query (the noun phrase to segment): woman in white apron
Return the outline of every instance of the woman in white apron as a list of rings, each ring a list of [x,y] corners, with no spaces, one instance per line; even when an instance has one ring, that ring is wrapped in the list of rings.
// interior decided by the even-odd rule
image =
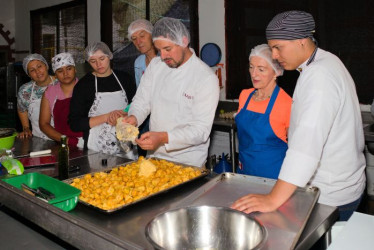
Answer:
[[[107,45],[101,42],[97,42],[87,47],[85,51],[86,59],[92,67],[94,71],[87,74],[81,79],[78,82],[74,89],[72,99],[70,105],[69,124],[73,131],[83,131],[83,137],[85,141],[85,147],[92,150],[109,154],[116,154],[120,152],[120,148],[115,133],[115,127],[110,121],[114,119],[113,117],[119,117],[123,112],[122,110],[126,107],[136,92],[136,86],[133,77],[123,72],[111,70],[110,61],[113,56]],[[130,154],[126,155],[129,158],[135,158],[130,150]]]
[[[42,55],[38,54],[29,54],[23,61],[23,66],[24,70],[28,76],[33,80],[21,86],[18,92],[17,101],[17,107],[18,113],[23,129],[22,133],[19,133],[18,137],[23,138],[34,136],[46,139],[49,138],[39,129],[39,121],[40,105],[42,96],[48,85],[54,85],[57,81],[53,77],[48,74],[48,65],[46,61]],[[31,123],[32,132],[31,133],[30,124]]]

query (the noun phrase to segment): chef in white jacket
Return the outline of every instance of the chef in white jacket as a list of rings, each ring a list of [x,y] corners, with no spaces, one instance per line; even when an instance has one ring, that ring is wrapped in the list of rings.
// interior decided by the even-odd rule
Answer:
[[[314,19],[309,13],[298,11],[289,11],[276,15],[266,29],[268,43],[272,50],[273,58],[277,60],[285,70],[293,70],[297,69],[300,73],[294,92],[288,138],[288,149],[277,182],[271,192],[266,195],[260,195],[250,194],[241,198],[232,205],[233,208],[249,213],[253,211],[267,212],[275,210],[285,202],[291,196],[298,186],[303,187],[308,184],[318,187],[321,192],[319,203],[338,207],[341,220],[347,220],[359,205],[365,186],[365,176],[364,139],[361,115],[354,82],[348,71],[338,57],[317,47],[313,34],[315,27]]]
[[[148,151],[148,155],[199,167],[203,165],[207,157],[210,140],[209,138],[219,98],[219,91],[218,78],[210,68],[196,56],[193,50],[188,47],[190,40],[189,32],[182,22],[177,19],[169,18],[162,18],[155,24],[152,35],[154,44],[159,52],[160,56],[153,59],[148,66],[142,78],[139,87],[129,110],[128,115],[124,121],[135,125],[140,125],[150,113],[150,131],[141,135],[136,141],[139,146]]]

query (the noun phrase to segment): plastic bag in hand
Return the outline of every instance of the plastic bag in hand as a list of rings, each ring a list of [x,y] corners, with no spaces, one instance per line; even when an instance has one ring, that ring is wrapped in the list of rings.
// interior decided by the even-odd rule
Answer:
[[[136,145],[135,140],[138,137],[139,133],[139,129],[136,127],[130,124],[126,123],[123,122],[123,117],[121,117],[117,119],[116,130],[116,135],[119,141],[122,142],[131,142],[135,145]]]

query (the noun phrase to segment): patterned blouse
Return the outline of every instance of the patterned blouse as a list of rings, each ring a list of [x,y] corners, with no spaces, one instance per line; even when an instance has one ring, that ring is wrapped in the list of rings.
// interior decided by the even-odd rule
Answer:
[[[31,97],[33,99],[41,99],[43,95],[44,92],[49,85],[42,87],[38,86],[34,81],[30,81],[30,82],[23,84],[19,89],[17,97],[17,107],[19,112],[25,112],[27,111],[31,101]],[[57,77],[56,79],[52,81],[52,85],[56,85],[58,82]],[[33,86],[34,84],[34,90],[32,90]]]

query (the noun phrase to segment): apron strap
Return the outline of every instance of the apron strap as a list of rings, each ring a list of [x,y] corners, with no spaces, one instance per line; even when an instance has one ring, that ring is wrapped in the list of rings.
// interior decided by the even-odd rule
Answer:
[[[122,90],[123,92],[124,90],[124,88],[123,88],[121,83],[116,75],[112,69],[112,73],[117,81],[117,82]],[[97,90],[97,77],[95,74],[95,93],[99,92]]]
[[[271,112],[276,99],[278,95],[280,89],[278,85],[277,84],[271,96],[269,103],[265,112],[265,114],[270,114],[270,112]],[[249,102],[253,95],[257,90],[255,88],[255,90],[251,92],[246,101],[245,105],[243,107],[244,110],[247,110],[247,105],[248,107]]]
[[[123,92],[124,90],[124,88],[123,88],[121,83],[118,78],[114,72],[113,70],[112,72],[118,83],[122,90]]]
[[[278,85],[277,84],[271,96],[271,98],[268,104],[265,114],[270,114],[274,105],[276,99],[278,95],[280,89]]]
[[[32,84],[32,88],[30,98],[30,102],[31,102],[33,94],[33,91],[35,86],[35,82],[33,80]]]
[[[249,102],[253,95],[257,90],[256,89],[250,93],[248,97],[244,106],[243,107],[244,110],[247,110],[247,105],[248,107]]]
[[[98,91],[97,90],[97,78],[96,74],[94,74],[95,78],[95,95],[96,95]]]

